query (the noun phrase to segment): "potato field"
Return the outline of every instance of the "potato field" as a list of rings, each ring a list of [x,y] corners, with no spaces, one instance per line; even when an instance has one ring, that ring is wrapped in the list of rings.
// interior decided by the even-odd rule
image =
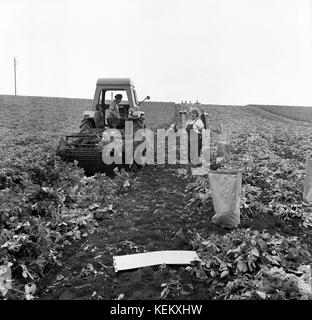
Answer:
[[[311,282],[312,206],[303,199],[306,159],[312,152],[312,127],[309,123],[269,112],[260,106],[200,106],[208,115],[211,132],[211,155],[213,164],[216,156],[216,141],[221,126],[232,130],[229,160],[221,165],[221,170],[240,170],[242,174],[242,187],[240,207],[240,225],[231,231],[211,222],[214,210],[208,176],[192,176],[189,165],[178,164],[148,165],[133,172],[119,171],[113,180],[103,174],[87,177],[77,163],[66,163],[54,154],[60,137],[66,133],[77,132],[83,111],[90,109],[92,100],[56,98],[0,96],[0,298],[11,300],[53,299],[70,300],[131,300],[135,299],[170,300],[219,300],[250,299],[269,300],[312,299]],[[186,266],[160,265],[119,272],[114,272],[113,256],[154,251],[160,250],[195,250],[202,262]],[[173,123],[181,124],[179,113],[180,106],[174,103],[148,102],[142,106],[148,127],[152,129],[167,128]],[[305,110],[311,120],[312,111]]]

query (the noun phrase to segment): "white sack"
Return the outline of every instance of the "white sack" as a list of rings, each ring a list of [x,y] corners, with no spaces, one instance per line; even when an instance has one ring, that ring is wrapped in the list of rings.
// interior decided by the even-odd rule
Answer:
[[[220,135],[218,135],[217,144],[217,163],[223,161],[227,162],[229,160],[230,142],[230,132],[225,132]]]
[[[241,198],[242,178],[242,172],[224,171],[219,171],[215,172],[208,172],[209,182],[213,200],[214,209],[216,213],[212,218],[212,222],[228,228],[236,228],[240,223],[240,202]]]
[[[303,199],[307,201],[307,202],[311,202],[312,200],[312,159],[306,158],[306,169],[304,185]]]

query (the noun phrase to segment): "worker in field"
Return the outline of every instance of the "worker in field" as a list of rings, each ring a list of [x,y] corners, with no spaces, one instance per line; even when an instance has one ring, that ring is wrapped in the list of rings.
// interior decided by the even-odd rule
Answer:
[[[109,107],[106,111],[106,115],[105,116],[108,127],[109,126],[116,128],[118,125],[120,117],[119,110],[119,105],[122,100],[122,94],[116,94],[113,101],[111,103]]]
[[[189,112],[190,119],[186,122],[185,128],[187,132],[188,136],[188,160],[190,163],[192,159],[194,164],[198,164],[199,160],[200,159],[198,159],[201,153],[202,145],[202,130],[206,127],[201,119],[201,113],[198,107],[192,107]],[[191,146],[195,144],[197,139],[197,143],[198,149],[197,147],[198,154],[193,155],[193,157],[191,157],[191,152],[193,152],[197,150],[193,150],[192,151]]]

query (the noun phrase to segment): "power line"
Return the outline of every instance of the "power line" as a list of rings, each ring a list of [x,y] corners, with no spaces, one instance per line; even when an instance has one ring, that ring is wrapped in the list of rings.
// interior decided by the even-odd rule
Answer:
[[[14,57],[14,77],[15,91],[15,97],[17,95],[17,91],[16,78],[16,66],[17,64],[16,57]]]

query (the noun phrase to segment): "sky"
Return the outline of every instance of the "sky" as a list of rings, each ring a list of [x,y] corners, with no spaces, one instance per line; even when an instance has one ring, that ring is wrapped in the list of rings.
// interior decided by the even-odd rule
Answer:
[[[139,101],[149,94],[152,101],[189,101],[210,104],[225,104],[232,105],[261,104],[312,106],[312,0],[85,0],[0,0],[0,94],[14,94],[14,75],[13,58],[17,57],[17,95],[93,98],[97,77],[130,77],[135,83]]]

